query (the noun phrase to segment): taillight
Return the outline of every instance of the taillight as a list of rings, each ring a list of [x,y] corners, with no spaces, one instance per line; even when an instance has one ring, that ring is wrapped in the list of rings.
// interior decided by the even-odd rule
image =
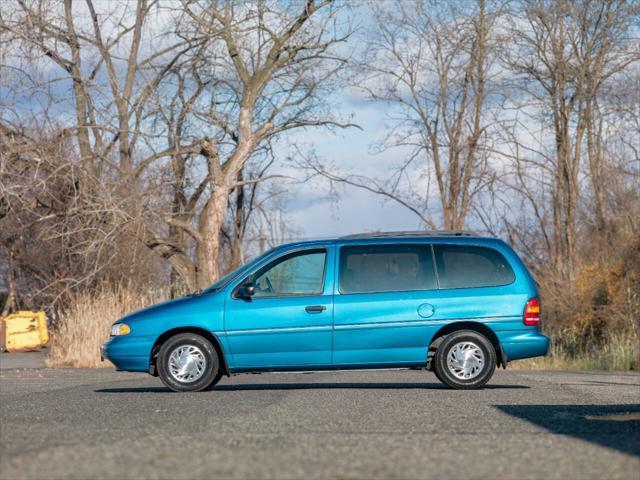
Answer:
[[[524,310],[523,319],[523,323],[528,326],[535,326],[539,325],[541,319],[540,310],[540,303],[539,299],[534,297],[529,300],[526,305]]]

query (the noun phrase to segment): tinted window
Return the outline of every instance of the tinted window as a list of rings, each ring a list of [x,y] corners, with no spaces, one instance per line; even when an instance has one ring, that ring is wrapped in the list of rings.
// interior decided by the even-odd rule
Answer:
[[[323,290],[326,252],[319,250],[298,253],[278,259],[254,276],[255,297],[276,296],[321,294]]]
[[[340,251],[340,292],[347,293],[385,292],[436,289],[436,283],[430,246],[394,245],[374,245],[366,246],[342,247]]]
[[[446,289],[497,286],[511,284],[515,279],[513,271],[505,258],[498,252],[490,248],[456,245],[434,245],[440,284],[440,288]]]

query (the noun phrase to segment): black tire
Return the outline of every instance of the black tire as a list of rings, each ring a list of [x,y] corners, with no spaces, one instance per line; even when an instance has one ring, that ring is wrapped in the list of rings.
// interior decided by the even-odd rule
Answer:
[[[430,362],[430,366],[431,364],[430,370],[436,377],[441,383],[445,383],[443,379],[440,376],[438,372],[435,368],[435,351],[434,351],[431,358]]]
[[[466,330],[462,330],[447,335],[438,348],[434,357],[434,371],[437,377],[444,383],[450,387],[456,389],[476,389],[480,388],[488,382],[492,376],[495,370],[497,362],[497,358],[495,349],[490,341],[483,335],[474,331]],[[447,363],[450,351],[457,345],[464,342],[470,342],[476,346],[481,350],[484,360],[479,372],[471,378],[467,379],[460,378],[450,371]]]
[[[157,358],[158,375],[165,386],[176,392],[189,392],[202,391],[212,387],[219,379],[220,364],[217,352],[213,345],[205,338],[197,334],[189,333],[178,334],[170,338],[162,345]],[[169,359],[173,351],[183,346],[193,346],[203,355],[206,362],[203,372],[200,377],[194,380],[189,380],[181,381],[170,372]]]
[[[435,365],[433,369],[434,370],[432,370],[434,374],[440,382],[446,384],[446,383],[435,368]]]
[[[204,390],[209,391],[209,390],[213,390],[214,388],[219,382],[223,375],[223,372],[219,370],[218,374],[216,376],[212,381]]]

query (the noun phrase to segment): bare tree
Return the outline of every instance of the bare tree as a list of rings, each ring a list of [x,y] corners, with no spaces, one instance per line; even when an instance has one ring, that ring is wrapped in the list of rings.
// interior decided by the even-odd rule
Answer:
[[[140,139],[147,140],[143,131],[147,102],[160,81],[186,49],[192,47],[188,41],[174,37],[153,47],[143,43],[143,34],[148,34],[151,10],[158,5],[157,0],[138,0],[133,10],[126,4],[115,4],[98,12],[92,0],[39,0],[35,2],[18,1],[6,3],[0,16],[0,29],[14,44],[13,60],[22,55],[22,60],[36,64],[46,59],[53,63],[65,77],[55,75],[45,79],[44,84],[32,85],[31,90],[51,88],[57,82],[71,89],[75,116],[72,127],[65,133],[72,136],[77,146],[82,165],[83,186],[101,178],[107,169],[114,169],[119,177],[135,177],[151,159],[141,160],[134,170],[134,151]]]
[[[155,148],[155,131],[147,121],[152,94],[185,49],[192,46],[188,41],[164,33],[154,21],[153,9],[157,9],[158,1],[139,0],[135,5],[119,3],[95,3],[91,0],[41,0],[30,2],[16,1],[4,2],[0,18],[0,41],[4,47],[1,68],[4,88],[0,106],[0,124],[10,145],[26,166],[24,172],[33,173],[42,188],[30,191],[41,203],[29,209],[38,225],[37,239],[67,250],[63,255],[75,264],[88,266],[83,271],[59,268],[71,275],[47,283],[50,290],[60,283],[72,288],[85,288],[117,264],[116,258],[129,258],[129,253],[139,251],[135,246],[122,255],[117,252],[115,239],[132,241],[140,233],[139,190],[145,166],[160,156],[169,156],[171,152]],[[48,140],[53,145],[65,145],[64,153],[40,152]],[[134,277],[135,262],[126,262],[121,277]],[[14,176],[19,169],[16,164],[8,164],[8,170]],[[153,33],[159,35],[155,43],[150,42]],[[53,197],[55,202],[46,203],[45,196]]]
[[[76,251],[81,245],[88,254],[98,249],[109,250],[103,244],[120,232],[137,239],[170,264],[175,277],[179,276],[189,289],[206,286],[218,276],[221,238],[230,195],[265,179],[245,176],[247,162],[264,154],[277,136],[294,128],[343,125],[335,121],[322,96],[345,63],[338,48],[351,29],[337,17],[340,8],[331,0],[281,3],[273,1],[241,2],[201,1],[163,4],[157,0],[139,0],[135,3],[98,3],[91,0],[39,0],[35,2],[11,1],[4,5],[0,17],[0,42],[8,46],[2,72],[15,72],[10,95],[4,96],[0,123],[12,131],[38,124],[60,132],[78,152],[67,161],[77,174],[73,209],[65,211],[65,219],[73,217],[76,230],[66,229],[66,236],[82,232],[85,240],[67,239]],[[50,111],[60,104],[73,107],[73,118]],[[28,100],[41,94],[43,103]]]
[[[342,175],[316,162],[311,164],[312,170],[330,179],[365,189],[393,200],[414,213],[425,226],[432,228],[459,229],[463,227],[475,198],[494,179],[485,149],[489,141],[492,121],[488,106],[492,93],[491,80],[496,38],[491,32],[499,11],[482,0],[471,3],[426,1],[398,2],[371,5],[376,23],[365,39],[366,53],[356,74],[357,88],[363,88],[372,100],[389,108],[390,132],[385,141],[378,147],[382,150],[401,147],[400,151],[409,152],[388,180],[382,181],[359,175]],[[434,196],[439,208],[433,207]]]
[[[191,132],[198,142],[198,153],[204,160],[205,175],[193,192],[201,206],[192,222],[165,215],[166,223],[184,231],[195,243],[196,258],[185,277],[187,285],[204,287],[218,277],[221,237],[230,194],[243,186],[253,184],[265,178],[245,178],[242,173],[247,162],[278,135],[296,128],[327,126],[346,126],[333,119],[321,95],[345,63],[337,48],[349,35],[349,26],[336,26],[336,16],[339,10],[330,0],[320,1],[309,0],[305,2],[294,1],[286,5],[268,1],[248,2],[183,2],[178,31],[180,36],[188,36],[197,46],[189,51],[192,84],[207,85],[199,99],[190,109],[209,126],[204,135]],[[153,248],[169,248],[171,243],[157,234]]]
[[[508,47],[504,56],[507,67],[519,77],[513,88],[517,103],[522,105],[521,112],[540,124],[551,133],[552,146],[543,139],[536,144],[521,139],[536,138],[525,120],[510,138],[520,144],[515,159],[522,164],[517,167],[520,190],[528,192],[533,210],[539,210],[544,203],[543,199],[531,194],[531,189],[539,186],[541,182],[531,182],[533,178],[543,179],[543,185],[548,183],[551,200],[551,221],[547,223],[545,215],[537,213],[554,269],[565,279],[573,278],[576,263],[577,221],[581,194],[580,174],[585,163],[591,179],[598,222],[602,227],[605,217],[603,172],[605,168],[602,138],[603,118],[599,96],[607,82],[640,58],[637,41],[628,38],[631,22],[637,18],[638,6],[626,1],[601,2],[560,0],[525,2],[521,15],[512,15]]]

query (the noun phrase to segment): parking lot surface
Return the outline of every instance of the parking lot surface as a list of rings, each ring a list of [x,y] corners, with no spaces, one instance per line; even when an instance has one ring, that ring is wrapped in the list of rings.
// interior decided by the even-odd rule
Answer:
[[[120,373],[110,370],[3,368],[0,374],[0,479],[114,478],[160,478],[183,479],[226,478],[543,478],[547,479],[596,478],[640,479],[640,375],[632,373],[498,371],[488,387],[480,391],[455,391],[444,388],[431,373],[418,371],[363,371],[334,373],[241,375],[223,379],[214,391],[182,394],[168,392],[158,380],[145,374]]]

